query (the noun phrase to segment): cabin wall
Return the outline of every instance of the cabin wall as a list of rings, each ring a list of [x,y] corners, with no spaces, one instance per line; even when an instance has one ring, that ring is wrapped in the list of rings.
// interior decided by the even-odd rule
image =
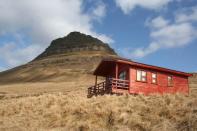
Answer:
[[[130,77],[130,86],[129,93],[134,93],[138,94],[140,93],[144,94],[159,93],[161,94],[166,93],[174,93],[179,92],[188,94],[189,93],[188,80],[188,79],[189,78],[176,75],[169,74],[161,72],[151,70],[147,69],[138,68],[134,67],[130,67],[129,71]],[[147,82],[141,82],[137,81],[137,69],[146,71],[147,73]],[[157,84],[153,84],[152,81],[152,72],[157,73]],[[172,76],[173,80],[173,86],[171,87],[168,86],[167,76]]]

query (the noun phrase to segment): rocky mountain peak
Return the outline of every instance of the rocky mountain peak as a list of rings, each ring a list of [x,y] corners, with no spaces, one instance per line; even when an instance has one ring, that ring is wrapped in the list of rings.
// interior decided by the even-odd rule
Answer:
[[[38,56],[35,60],[44,58],[50,56],[54,55],[63,54],[74,52],[89,51],[100,51],[105,52],[112,55],[116,55],[115,51],[111,48],[110,48],[108,44],[105,43],[100,40],[89,35],[84,34],[79,32],[71,32],[66,36],[62,38],[58,38],[58,39],[52,41],[50,45],[43,53]]]
[[[69,44],[77,44],[82,43],[80,44],[91,43],[104,43],[98,39],[93,37],[89,35],[84,34],[79,32],[72,32],[70,33],[65,37],[63,39],[69,42],[71,43]]]

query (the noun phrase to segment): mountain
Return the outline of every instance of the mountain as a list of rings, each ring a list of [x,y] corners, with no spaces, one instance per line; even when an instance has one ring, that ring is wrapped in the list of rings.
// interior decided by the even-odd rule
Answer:
[[[12,83],[29,82],[57,82],[64,81],[62,82],[70,81],[74,82],[88,80],[92,79],[92,72],[103,58],[110,57],[118,57],[114,50],[107,44],[102,42],[102,41],[89,35],[86,35],[79,32],[72,32],[64,37],[52,41],[48,48],[42,53],[35,58],[35,59],[28,63],[20,66],[0,73],[0,84]]]
[[[92,36],[83,34],[79,32],[71,32],[71,33],[66,36],[67,37],[57,39],[52,41],[50,46],[41,54],[34,60],[36,60],[44,58],[55,55],[57,55],[74,52],[89,51],[99,51],[114,55],[116,55],[116,54],[113,49],[110,48],[109,45],[104,43],[98,39],[93,37]]]

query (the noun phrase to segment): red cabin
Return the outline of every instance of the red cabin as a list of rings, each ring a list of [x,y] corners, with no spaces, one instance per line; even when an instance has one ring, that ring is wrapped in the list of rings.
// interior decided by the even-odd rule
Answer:
[[[93,94],[112,93],[119,93],[140,94],[146,94],[144,95],[156,93],[162,94],[165,93],[178,93],[176,92],[187,94],[189,93],[188,77],[192,75],[191,74],[164,68],[156,66],[149,65],[132,61],[130,60],[119,58],[115,58],[111,59],[103,59],[94,72],[95,77],[96,75],[95,85],[89,88],[88,89],[89,95]],[[106,78],[104,82],[100,83],[97,83],[97,76],[101,76]]]

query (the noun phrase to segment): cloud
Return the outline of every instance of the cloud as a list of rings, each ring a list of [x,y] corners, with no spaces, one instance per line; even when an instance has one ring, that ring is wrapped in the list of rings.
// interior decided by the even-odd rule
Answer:
[[[160,16],[158,17],[157,17],[154,19],[150,21],[148,18],[148,21],[145,22],[145,25],[150,27],[153,28],[161,28],[167,26],[169,23],[169,21]]]
[[[157,43],[161,46],[169,48],[182,46],[186,44],[189,44],[196,36],[196,32],[193,26],[189,23],[183,23],[179,24],[172,24],[164,27],[154,31],[151,34],[151,38]]]
[[[59,0],[54,0],[49,2],[46,0],[22,0],[15,2],[11,0],[1,0],[0,7],[0,26],[1,32],[14,32],[20,30],[26,30],[33,39],[39,41],[39,42],[48,41],[58,37],[63,36],[68,33],[74,30],[78,30],[82,32],[95,35],[98,37],[101,37],[97,33],[93,31],[92,22],[96,19],[92,18],[92,14],[99,19],[103,17],[105,12],[103,8],[104,4],[102,3],[97,5],[94,10],[92,10],[93,13],[91,14],[85,13],[83,10],[83,5],[82,0],[65,0],[67,1]],[[100,11],[96,15],[95,10]],[[106,41],[105,39],[102,40]]]
[[[193,6],[195,7],[192,7],[188,9],[189,8],[182,9],[182,10],[177,12],[175,16],[175,19],[177,23],[185,22],[189,22],[187,21],[192,22],[193,22],[197,21],[197,6]]]
[[[40,53],[40,50],[46,48],[51,41],[56,38],[65,36],[72,31],[78,31],[89,34],[109,43],[114,41],[109,37],[104,34],[101,34],[94,31],[93,23],[96,21],[100,21],[105,16],[106,10],[104,3],[98,2],[94,8],[89,12],[85,12],[83,0],[54,0],[49,2],[48,0],[21,0],[17,1],[7,0],[1,0],[0,5],[0,41],[5,36],[12,36],[17,34],[19,36],[24,36],[25,34],[26,39],[19,39],[22,41],[16,41],[17,37],[14,37],[14,41],[12,40],[0,43],[0,50],[2,55],[0,59],[6,63],[10,67],[16,66],[22,64],[30,60]]]
[[[137,7],[141,7],[146,9],[155,10],[161,9],[163,7],[168,4],[168,3],[174,1],[172,0],[115,0],[117,6],[121,8],[122,11],[126,14],[127,14],[135,8]]]
[[[143,48],[139,48],[135,49],[133,53],[132,54],[133,57],[137,57],[140,58],[155,52],[159,50],[159,49],[170,48],[175,48],[190,44],[191,41],[195,39],[196,39],[196,34],[197,32],[193,28],[191,24],[187,23],[184,23],[180,24],[175,24],[169,25],[159,29],[152,32],[151,33],[152,44],[151,42],[148,46],[148,47]]]
[[[93,9],[92,13],[94,17],[98,20],[98,18],[101,18],[105,16],[106,14],[106,5],[102,2],[101,1],[97,3],[97,7]]]
[[[16,41],[12,41],[7,43],[3,43],[0,49],[1,54],[3,54],[4,55],[0,55],[0,61],[5,63],[7,66],[7,68],[10,68],[23,63],[33,59],[37,54],[42,52],[43,50],[42,45],[36,44],[24,45],[23,46],[21,42],[19,46],[18,44],[18,40],[14,40]]]
[[[182,47],[187,45],[191,43],[193,40],[197,39],[197,29],[193,24],[192,22],[195,20],[191,19],[188,19],[190,18],[189,16],[194,14],[195,14],[195,10],[188,15],[188,17],[188,18],[182,19],[184,21],[179,21],[177,22],[178,19],[176,19],[179,16],[187,16],[184,14],[175,14],[175,19],[174,21],[167,20],[160,16],[153,19],[152,20],[145,23],[150,29],[151,30],[150,35],[151,42],[150,43],[147,47],[141,47],[134,49],[129,49],[125,50],[122,52],[123,56],[128,56],[132,58],[140,58],[144,57],[161,49],[165,49]]]

